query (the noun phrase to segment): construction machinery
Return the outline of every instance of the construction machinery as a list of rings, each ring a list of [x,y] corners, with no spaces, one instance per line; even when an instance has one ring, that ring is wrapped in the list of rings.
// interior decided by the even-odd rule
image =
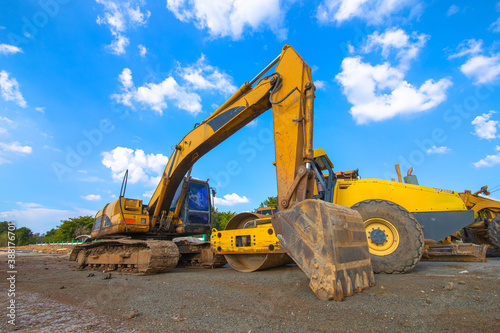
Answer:
[[[322,202],[329,202],[345,207],[345,215],[352,211],[349,207],[359,212],[363,220],[363,233],[356,235],[367,239],[374,273],[405,273],[411,271],[422,257],[424,246],[424,234],[421,225],[415,215],[425,211],[433,211],[437,203],[433,193],[447,197],[443,192],[411,185],[377,179],[359,179],[358,170],[333,173],[333,164],[323,149],[315,149],[311,167],[315,178],[314,197],[320,207]],[[244,213],[234,217],[222,232],[212,231],[212,250],[217,254],[224,254],[228,262],[234,269],[245,272],[267,268],[271,262],[278,263],[279,254],[286,252],[280,246],[283,242],[271,227],[271,218],[253,213]],[[423,194],[426,202],[415,202],[415,196]],[[457,223],[461,226],[457,228],[452,227],[450,234],[466,224]],[[342,230],[336,230],[339,238],[343,237]],[[450,235],[445,230],[442,237]],[[439,228],[447,229],[440,223]],[[307,221],[303,229],[307,230]],[[282,258],[282,262],[286,263],[286,258]],[[330,213],[322,211],[326,216]],[[293,213],[289,213],[292,217],[296,217]],[[421,220],[425,223],[429,218]],[[280,207],[282,202],[278,200]],[[464,208],[463,202],[460,208]]]
[[[492,246],[498,251],[500,251],[500,202],[484,197],[491,194],[490,193],[487,186],[483,186],[480,190],[474,193],[468,190],[465,191],[459,194],[467,208],[473,210],[475,214],[475,220],[470,224],[461,230],[461,234],[463,242],[469,242],[475,244],[483,244]]]
[[[99,268],[144,274],[153,274],[167,272],[175,268],[178,264],[203,267],[222,267],[226,262],[223,256],[212,254],[209,242],[201,242],[197,238],[179,237],[207,233],[210,228],[211,205],[209,187],[207,182],[191,178],[189,171],[176,190],[168,211],[163,211],[160,219],[155,219],[149,212],[150,205],[144,205],[142,200],[124,198],[128,171],[125,174],[119,199],[107,205],[96,214],[91,236],[94,240],[106,238],[106,240],[90,242],[75,246],[70,255],[70,260],[76,261],[80,267],[91,268]]]
[[[360,179],[358,170],[333,172],[333,164],[323,149],[315,149],[312,167],[316,178],[315,198],[351,208],[358,211],[362,215],[374,273],[405,273],[411,271],[419,261],[425,249],[427,256],[439,260],[484,261],[486,248],[469,244],[449,244],[428,246],[446,238],[463,228],[462,236],[466,242],[492,245],[499,249],[500,209],[500,202],[479,196],[479,194],[489,195],[486,187],[473,194],[468,190],[463,193],[420,185],[411,168],[403,180],[398,164],[396,170],[399,180]],[[269,258],[269,253],[284,253],[272,228],[269,217],[251,213],[246,214],[253,214],[254,220],[249,217],[253,229],[245,230],[232,230],[249,228],[244,219],[227,224],[226,231],[212,233],[212,250],[216,253],[224,253],[229,264],[237,270],[245,272],[257,270],[267,266],[274,257]],[[267,211],[264,207],[256,212]]]
[[[276,266],[293,259],[310,279],[310,285],[319,299],[341,299],[374,285],[374,280],[362,218],[356,211],[324,201],[314,200],[314,172],[312,168],[314,157],[312,146],[315,87],[311,75],[311,69],[292,47],[286,45],[279,56],[251,81],[243,84],[239,90],[205,120],[198,124],[176,145],[159,183],[147,206],[140,200],[125,198],[122,192],[119,199],[105,206],[96,216],[92,237],[109,239],[74,248],[70,259],[77,261],[80,266],[103,266],[109,269],[130,269],[147,274],[167,271],[175,267],[179,254],[177,246],[170,240],[175,237],[206,233],[210,225],[210,210],[209,189],[207,183],[193,180],[189,171],[198,159],[264,112],[272,107],[274,134],[279,211],[271,216],[272,234],[280,240],[276,247],[283,252],[273,256],[272,249],[268,248],[269,253],[247,254],[258,261],[269,254],[261,268]],[[269,228],[263,229],[259,223],[260,216],[255,214],[236,215],[228,224],[228,229],[247,231],[252,228],[269,233]],[[243,244],[253,243],[254,238],[242,237],[237,240]],[[264,76],[276,64],[274,73]],[[217,250],[215,258],[226,253]],[[131,239],[110,239],[125,236]]]

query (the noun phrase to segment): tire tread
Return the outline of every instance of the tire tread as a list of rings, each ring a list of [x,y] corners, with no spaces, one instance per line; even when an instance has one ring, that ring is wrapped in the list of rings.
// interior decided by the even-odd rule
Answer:
[[[406,273],[411,271],[417,264],[420,260],[423,254],[424,246],[424,235],[422,231],[422,228],[414,216],[401,206],[392,202],[386,200],[378,199],[370,199],[357,203],[350,208],[354,209],[358,208],[362,205],[370,205],[374,204],[381,205],[387,205],[399,211],[403,215],[416,222],[410,226],[415,230],[412,231],[418,234],[417,245],[412,255],[412,258],[407,260],[402,264],[400,269],[391,268],[386,266],[383,270],[379,271],[375,271],[375,273],[395,274]]]

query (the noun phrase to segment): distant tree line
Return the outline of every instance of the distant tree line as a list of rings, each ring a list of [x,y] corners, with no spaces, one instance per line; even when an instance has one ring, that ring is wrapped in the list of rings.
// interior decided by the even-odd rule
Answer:
[[[80,235],[90,234],[94,219],[92,216],[81,216],[76,218],[70,218],[66,220],[61,220],[61,224],[47,232],[45,234],[35,233],[30,229],[26,227],[17,228],[15,232],[15,242],[17,246],[33,244],[40,242],[73,241],[76,237]],[[8,222],[6,221],[0,223],[0,247],[4,247],[8,246]]]

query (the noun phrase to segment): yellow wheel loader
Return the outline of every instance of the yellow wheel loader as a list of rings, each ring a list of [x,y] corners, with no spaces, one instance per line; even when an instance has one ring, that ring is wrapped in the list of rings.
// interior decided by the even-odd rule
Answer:
[[[207,183],[193,180],[189,171],[198,159],[264,112],[272,108],[273,118],[279,212],[273,214],[269,224],[272,228],[262,228],[257,215],[238,215],[227,224],[236,231],[255,229],[275,236],[280,242],[275,246],[281,251],[276,258],[268,247],[270,257],[260,268],[276,266],[292,258],[310,279],[310,286],[319,299],[332,299],[339,300],[374,285],[374,280],[362,218],[356,211],[328,202],[313,199],[315,182],[312,166],[314,162],[313,143],[314,86],[310,68],[292,47],[285,45],[280,55],[251,81],[245,84],[210,116],[200,123],[177,144],[158,185],[148,205],[144,205],[141,200],[126,199],[122,190],[119,199],[105,206],[97,215],[91,236],[95,239],[109,239],[75,247],[70,257],[82,267],[90,266],[109,269],[130,270],[145,274],[164,272],[174,268],[179,257],[184,250],[170,241],[175,237],[206,233],[210,225],[210,203]],[[209,264],[225,253],[222,248],[211,259],[205,251],[196,256],[203,264]],[[232,241],[244,245],[255,243],[255,237],[241,237]],[[247,253],[246,262],[260,261],[263,253]],[[274,72],[264,77],[265,73],[276,65]]]
[[[482,193],[488,195],[486,187],[473,194],[469,190],[462,193],[442,189],[420,186],[415,176],[409,171],[403,182],[399,168],[396,168],[399,181],[390,181],[379,179],[359,179],[358,170],[333,172],[333,164],[323,149],[315,149],[312,167],[316,177],[315,198],[351,208],[358,211],[363,219],[373,269],[375,273],[407,273],[419,262],[424,250],[424,239],[429,242],[437,242],[453,234],[463,228],[462,235],[465,241],[471,241],[477,244],[488,244],[500,249],[500,202],[479,196]],[[225,232],[212,232],[212,250],[216,253],[224,253],[227,260],[234,269],[245,272],[258,270],[268,266],[268,261],[277,260],[271,255],[285,252],[279,246],[279,240],[274,234],[269,217],[257,214],[267,209],[261,207],[256,214],[250,213],[241,214],[242,218],[235,220],[236,228],[229,222]],[[286,258],[282,258],[282,263],[287,263]],[[246,256],[250,252],[254,256]]]
[[[314,149],[314,158],[311,164],[315,180],[314,197],[317,202],[330,202],[345,207],[346,217],[351,211],[348,207],[359,212],[363,220],[363,233],[356,236],[367,239],[371,256],[372,265],[374,273],[403,273],[411,271],[421,258],[424,248],[424,233],[421,225],[415,216],[403,207],[415,207],[415,195],[420,195],[425,192],[417,186],[375,179],[360,180],[356,171],[333,173],[333,165],[323,149]],[[222,232],[212,231],[212,250],[217,254],[224,254],[231,267],[242,272],[249,272],[269,267],[270,263],[286,263],[287,258],[279,255],[285,252],[280,246],[283,242],[271,227],[271,217],[252,213],[242,213],[231,220]],[[429,208],[434,193],[432,189],[426,189],[424,196],[428,201],[426,207],[421,204],[422,208]],[[450,233],[440,230],[443,238],[466,224],[459,224],[459,228],[452,227]],[[338,239],[342,239],[347,231],[335,229]],[[306,223],[302,234],[308,234]],[[327,211],[320,210],[320,214],[329,215]],[[339,251],[337,255],[342,256],[347,254]],[[317,236],[312,234],[308,236],[313,239]],[[422,219],[423,223],[430,218]],[[465,208],[462,202],[461,208]],[[355,255],[352,251],[349,255]]]

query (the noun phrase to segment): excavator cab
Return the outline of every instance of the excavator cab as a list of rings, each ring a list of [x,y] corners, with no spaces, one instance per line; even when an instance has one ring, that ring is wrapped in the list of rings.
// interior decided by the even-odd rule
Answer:
[[[170,207],[170,212],[174,217],[174,226],[176,226],[176,233],[180,235],[186,235],[203,234],[208,233],[210,229],[211,213],[210,189],[207,182],[190,178],[185,178],[175,193],[174,198]]]

